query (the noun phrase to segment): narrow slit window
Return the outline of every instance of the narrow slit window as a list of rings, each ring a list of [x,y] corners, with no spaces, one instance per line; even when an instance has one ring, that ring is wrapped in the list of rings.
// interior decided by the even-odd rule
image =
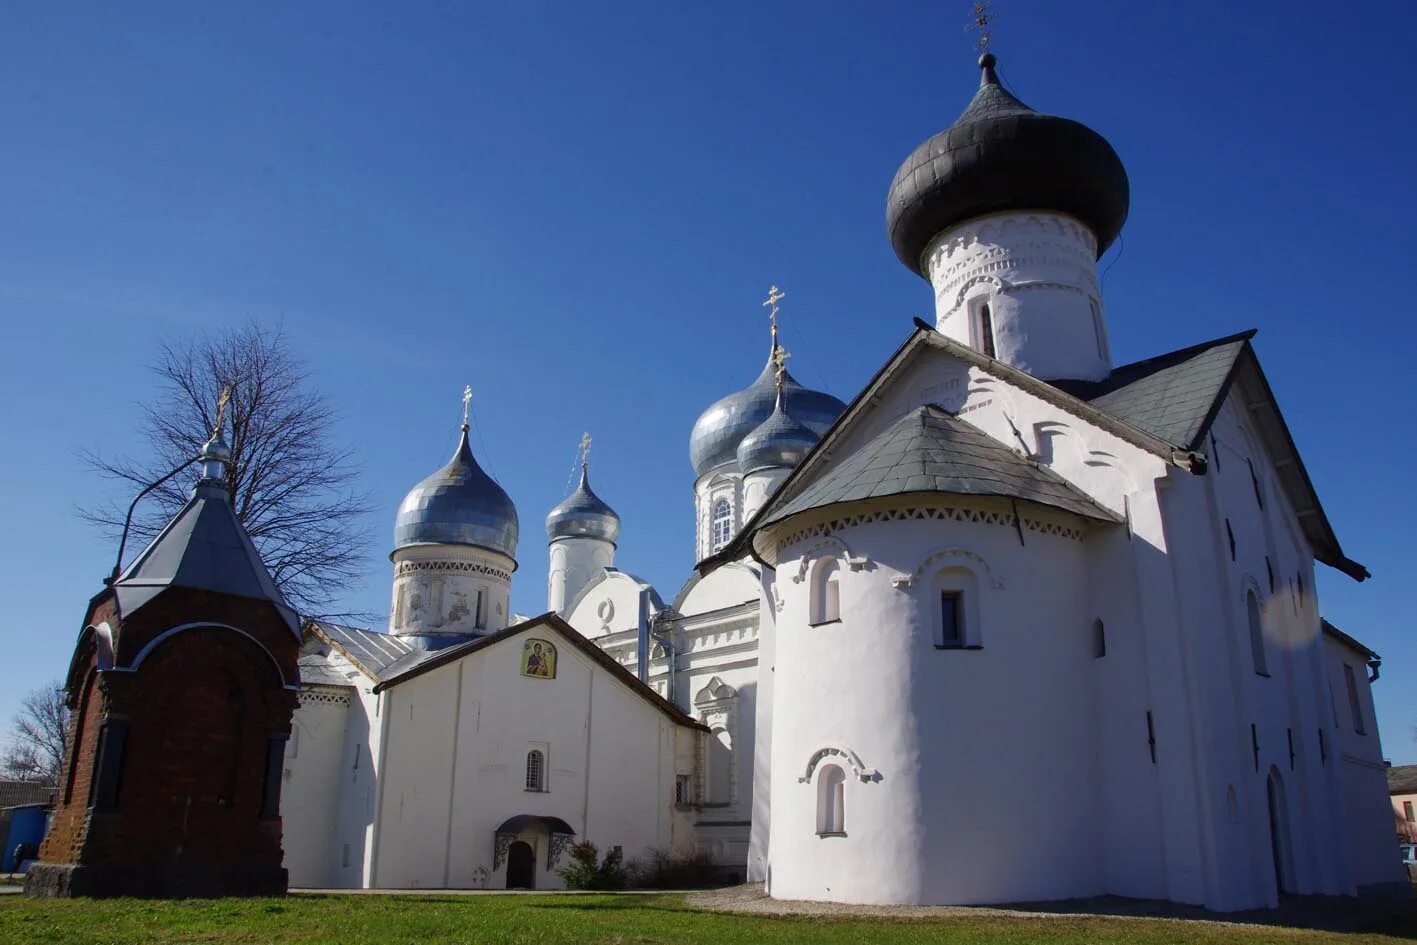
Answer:
[[[841,767],[832,764],[822,766],[818,779],[817,816],[817,832],[819,836],[828,836],[844,834],[844,793],[845,775]]]
[[[1096,299],[1090,300],[1093,323],[1098,355],[1104,360],[1108,357],[1100,305]]]
[[[1251,591],[1247,593],[1246,603],[1247,617],[1252,653],[1254,672],[1259,675],[1268,675],[1261,612],[1257,596]]]
[[[1362,735],[1366,734],[1366,730],[1355,674],[1352,666],[1344,663],[1344,673],[1351,714],[1353,719],[1354,731],[1358,734]]]
[[[835,559],[829,558],[820,561],[816,566],[810,594],[809,608],[810,624],[815,625],[838,621],[840,617],[840,570]]]
[[[943,648],[958,648],[964,646],[964,632],[961,594],[957,591],[945,591],[941,593],[940,606],[941,634],[939,646]]]
[[[1098,619],[1093,622],[1093,655],[1096,660],[1106,656],[1106,644],[1105,627],[1102,620]]]
[[[479,588],[476,593],[475,602],[475,606],[474,625],[475,629],[486,629],[486,593],[484,589]]]
[[[990,305],[986,302],[980,305],[978,312],[978,326],[980,342],[980,349],[982,353],[991,358],[996,358],[995,342]]]

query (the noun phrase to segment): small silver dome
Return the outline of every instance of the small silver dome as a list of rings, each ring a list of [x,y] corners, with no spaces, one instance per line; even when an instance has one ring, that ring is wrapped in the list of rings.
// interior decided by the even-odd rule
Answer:
[[[758,470],[770,468],[795,467],[819,441],[820,435],[795,419],[786,409],[783,396],[779,394],[771,415],[741,441],[736,452],[739,469],[745,475]]]
[[[394,540],[395,549],[421,544],[460,544],[491,550],[514,558],[519,532],[517,512],[508,494],[482,470],[471,453],[468,438],[468,426],[464,424],[456,453],[445,466],[419,483],[406,495],[397,512]]]
[[[573,493],[551,510],[546,519],[546,526],[549,542],[562,538],[575,538],[584,537],[601,539],[613,543],[619,538],[621,524],[619,516],[591,490],[588,481],[587,465],[582,463],[580,484]]]
[[[759,377],[747,388],[722,398],[702,413],[694,425],[690,440],[690,456],[696,475],[700,476],[721,465],[736,462],[736,452],[743,439],[772,415],[776,399],[775,368],[770,358]],[[793,418],[820,437],[845,409],[845,405],[832,395],[803,387],[788,373],[784,380],[785,402]]]

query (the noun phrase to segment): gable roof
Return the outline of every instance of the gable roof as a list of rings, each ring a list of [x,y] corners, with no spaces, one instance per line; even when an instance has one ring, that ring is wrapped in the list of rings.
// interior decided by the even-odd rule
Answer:
[[[678,724],[706,731],[706,727],[664,698],[554,613],[550,612],[492,634],[433,651],[422,651],[419,660],[410,664],[394,668],[373,688],[376,694],[434,669],[531,630],[542,628],[552,631],[608,672],[635,694],[669,717]]]
[[[1101,382],[1046,382],[952,340],[917,317],[914,331],[871,379],[801,463],[780,484],[775,495],[788,496],[829,455],[845,429],[878,400],[882,391],[902,370],[930,349],[941,350],[1192,474],[1205,474],[1208,458],[1200,448],[1228,392],[1239,383],[1250,414],[1258,425],[1283,489],[1318,560],[1360,581],[1370,576],[1366,568],[1343,555],[1250,343],[1252,330],[1119,367]],[[697,569],[706,572],[752,552],[751,538],[780,504],[771,501],[763,505],[726,547],[698,564]]]
[[[291,630],[299,635],[299,620],[276,586],[247,533],[236,516],[224,488],[199,484],[186,504],[113,583],[121,615],[129,616],[169,587],[183,587],[272,602]]]
[[[1106,412],[1183,450],[1197,450],[1202,444],[1249,340],[1257,333],[1251,330],[1120,367],[1100,382],[1058,381],[1053,385]]]
[[[312,632],[328,643],[368,676],[376,682],[383,678],[390,668],[413,653],[422,652],[403,638],[392,634],[347,626],[321,620],[309,620],[306,625],[307,632]]]
[[[1387,768],[1387,781],[1390,795],[1403,794],[1417,794],[1417,765],[1402,765]]]
[[[1321,629],[1323,634],[1348,647],[1369,660],[1381,660],[1380,656],[1375,652],[1355,638],[1340,630],[1326,619],[1321,619]]]
[[[1096,520],[1116,523],[1122,520],[1051,470],[1027,460],[970,424],[931,404],[915,408],[787,501],[768,500],[772,507],[760,521],[764,526],[810,509],[871,498],[922,492],[1005,497],[1040,504]]]

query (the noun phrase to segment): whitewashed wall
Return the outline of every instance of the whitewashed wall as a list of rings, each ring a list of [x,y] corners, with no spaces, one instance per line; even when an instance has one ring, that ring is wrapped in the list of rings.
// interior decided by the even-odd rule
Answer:
[[[655,847],[682,850],[693,840],[688,815],[673,808],[674,774],[677,760],[690,755],[695,731],[676,724],[553,633],[529,630],[386,690],[387,762],[379,802],[379,826],[373,883],[387,887],[436,888],[474,886],[480,868],[488,872],[493,889],[506,885],[505,865],[493,870],[493,831],[518,813],[559,817],[603,850],[619,844],[630,858]],[[558,678],[550,680],[520,676],[521,642],[530,636],[558,643]],[[548,756],[548,791],[541,793],[525,790],[525,760],[531,747],[544,745]],[[537,888],[561,888],[562,880],[546,867],[545,844],[537,846]]]

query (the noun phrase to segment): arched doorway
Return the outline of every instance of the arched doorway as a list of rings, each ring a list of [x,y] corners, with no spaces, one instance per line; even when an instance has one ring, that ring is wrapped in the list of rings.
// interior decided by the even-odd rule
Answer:
[[[532,846],[527,842],[518,840],[511,843],[508,848],[507,889],[535,889],[535,854]]]
[[[1294,881],[1292,851],[1287,806],[1282,779],[1277,769],[1272,767],[1267,782],[1268,809],[1273,863],[1277,891],[1281,894],[1291,894],[1297,891]]]

